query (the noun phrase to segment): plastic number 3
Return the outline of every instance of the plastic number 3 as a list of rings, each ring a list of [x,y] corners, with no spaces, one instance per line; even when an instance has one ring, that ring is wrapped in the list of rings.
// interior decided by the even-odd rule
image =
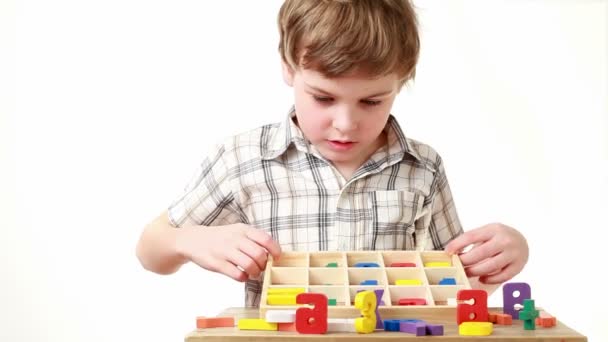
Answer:
[[[376,325],[376,317],[375,313],[376,305],[376,297],[374,292],[370,291],[362,291],[357,294],[355,298],[355,307],[360,310],[363,317],[357,318],[355,320],[355,328],[358,333],[371,333],[375,331]]]

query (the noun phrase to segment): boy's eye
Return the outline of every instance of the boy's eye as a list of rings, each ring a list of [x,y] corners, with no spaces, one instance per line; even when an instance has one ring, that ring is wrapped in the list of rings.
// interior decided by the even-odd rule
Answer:
[[[321,96],[313,95],[314,100],[321,103],[329,103],[333,101],[334,99],[330,97]],[[366,104],[364,105],[374,106],[378,105],[382,102],[378,100],[361,100],[361,103]]]
[[[333,99],[329,97],[325,97],[313,95],[313,97],[317,102],[321,102],[326,103],[331,102]]]
[[[382,102],[381,101],[375,100],[364,100],[360,101],[367,105],[373,106],[378,105]]]

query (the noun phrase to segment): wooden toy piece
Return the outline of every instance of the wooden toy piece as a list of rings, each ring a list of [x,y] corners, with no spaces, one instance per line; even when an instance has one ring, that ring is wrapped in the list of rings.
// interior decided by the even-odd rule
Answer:
[[[288,305],[293,305],[297,304],[296,301],[296,294],[273,294],[267,296],[267,304],[270,305],[279,305],[283,306]]]
[[[305,292],[305,288],[296,287],[298,288],[272,288],[268,289],[267,304],[270,305],[296,305],[296,296],[301,293]]]
[[[398,304],[403,306],[416,305],[426,305],[426,300],[423,298],[401,298],[400,300],[399,298]]]
[[[474,304],[458,303],[457,308],[457,324],[459,325],[463,322],[471,321],[476,322],[488,322],[487,292],[483,290],[459,290],[457,293],[457,300],[462,301],[473,299],[474,300]]]
[[[330,332],[356,332],[355,323],[355,319],[345,318],[329,318],[328,321],[328,327],[327,331]]]
[[[426,321],[418,319],[399,319],[400,322],[408,322],[421,323],[425,323],[426,325]]]
[[[539,315],[539,311],[535,309],[534,300],[530,299],[526,299],[524,302],[524,308],[519,311],[519,319],[524,321],[524,330],[535,330],[535,320]]]
[[[358,333],[371,333],[375,330],[376,326],[376,315],[375,317],[376,302],[375,293],[370,291],[364,291],[357,293],[355,299],[355,307],[361,311],[361,317],[355,319],[355,328]]]
[[[212,317],[206,318],[208,317],[199,316],[196,320],[196,325],[198,329],[212,328],[223,327],[235,327],[234,317]]]
[[[290,323],[277,323],[278,331],[286,331],[297,332],[296,327],[296,323],[294,322]]]
[[[436,336],[440,336],[444,335],[444,326],[439,324],[426,324],[426,333],[427,335]]]
[[[523,305],[524,300],[531,299],[531,289],[529,284],[522,282],[513,282],[511,283],[504,284],[503,289],[503,313],[512,315],[512,319],[519,319],[518,312],[519,310],[515,308],[516,303],[517,304]],[[514,295],[517,291],[519,293],[517,297]]]
[[[390,319],[388,320],[384,320],[383,322],[385,332],[386,331],[400,331],[400,321],[396,319]]]
[[[508,314],[496,314],[496,321],[495,323],[499,325],[512,325],[512,316]]]
[[[426,262],[425,264],[424,262],[424,267],[430,268],[433,267],[450,267],[452,266],[451,262]]]
[[[511,315],[507,314],[497,314],[495,317],[495,319],[494,323],[498,325],[512,325],[512,319]]]
[[[243,330],[263,330],[276,331],[278,328],[277,323],[271,323],[267,322],[263,319],[257,319],[243,318],[238,320],[238,329]]]
[[[412,319],[389,319],[383,321],[384,330],[387,331],[400,331],[400,323],[403,322],[426,323],[426,322],[422,320]]]
[[[354,264],[354,267],[362,267],[366,268],[373,267],[380,267],[379,264],[371,262],[359,262]]]
[[[512,325],[512,319],[511,315],[497,312],[489,312],[488,317],[488,321],[498,325]]]
[[[297,295],[296,300],[297,304],[309,304],[314,306],[313,308],[301,307],[296,310],[296,329],[299,333],[306,334],[324,334],[327,330],[327,320],[328,302],[327,298],[324,294],[316,293],[302,293]]]
[[[375,310],[376,322],[376,329],[383,329],[384,324],[379,312],[379,308],[382,303],[383,303],[381,299],[384,293],[384,289],[376,289],[374,291],[376,299],[376,306]]]
[[[364,281],[359,284],[361,285],[378,285],[378,281],[376,280],[364,280]]]
[[[345,327],[344,326],[344,320],[346,319],[336,318],[328,318],[327,327],[327,332],[343,332]]]
[[[488,322],[495,323],[497,322],[497,313],[493,312],[489,312],[488,315]]]
[[[400,331],[403,332],[407,333],[414,334],[417,336],[425,336],[426,334],[426,323],[422,322],[411,321],[407,320],[402,320],[404,321],[400,321]]]
[[[554,317],[549,318],[547,317],[537,317],[535,320],[535,325],[545,328],[547,328],[552,327],[556,325],[556,318]]]
[[[536,325],[542,326],[543,328],[547,328],[556,326],[557,322],[556,317],[553,316],[544,311],[540,311],[538,316],[535,321]]]
[[[295,287],[293,288],[270,288],[266,291],[269,295],[274,294],[292,294],[296,295],[301,293],[305,293],[307,289],[300,287]]]
[[[423,284],[421,280],[419,279],[398,279],[395,281],[395,285],[415,285],[419,286]]]
[[[439,282],[438,285],[456,285],[456,280],[455,278],[447,277],[446,278],[442,278]]]
[[[487,336],[492,334],[493,328],[493,324],[490,322],[464,322],[459,324],[459,335],[466,336]]]
[[[270,323],[292,323],[296,321],[296,310],[270,310],[265,313],[265,320]]]
[[[427,311],[430,316],[435,310],[440,311],[448,310],[456,312],[457,303],[449,301],[455,298],[458,290],[471,288],[463,266],[457,256],[451,256],[442,251],[394,251],[337,251],[283,252],[280,261],[269,256],[262,287],[258,318],[264,318],[267,311],[274,310],[297,309],[301,307],[312,307],[298,304],[296,298],[298,294],[307,292],[324,294],[327,298],[327,318],[358,318],[359,312],[354,306],[356,293],[361,290],[368,290],[373,292],[377,289],[384,289],[383,295],[376,305],[381,316],[406,317],[414,312]],[[455,278],[456,285],[438,285],[443,278]],[[376,316],[376,327],[383,327],[383,321]],[[423,267],[428,264],[442,267]]]

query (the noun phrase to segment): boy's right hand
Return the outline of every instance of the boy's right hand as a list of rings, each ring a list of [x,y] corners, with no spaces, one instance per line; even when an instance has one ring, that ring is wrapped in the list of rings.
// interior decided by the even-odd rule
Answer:
[[[176,250],[181,256],[207,270],[224,274],[238,281],[244,282],[250,278],[257,278],[265,268],[268,252],[277,260],[282,252],[279,245],[270,235],[263,231],[242,223],[222,226],[193,226],[180,228],[176,241]]]

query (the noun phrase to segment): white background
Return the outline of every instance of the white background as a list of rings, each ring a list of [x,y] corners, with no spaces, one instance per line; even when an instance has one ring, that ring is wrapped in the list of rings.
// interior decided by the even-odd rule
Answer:
[[[194,328],[196,315],[216,315],[224,308],[243,304],[242,285],[189,265],[170,277],[145,272],[135,258],[134,248],[142,228],[178,195],[211,143],[222,137],[283,119],[292,101],[291,89],[284,85],[280,75],[276,18],[281,1],[178,1],[106,0],[0,1],[0,341],[180,341]],[[418,1],[423,46],[416,82],[402,93],[392,110],[409,136],[429,143],[442,154],[460,216],[466,230],[497,220],[518,228],[528,237],[532,256],[526,268],[515,280],[530,282],[536,303],[594,341],[608,340],[608,321],[605,278],[605,240],[608,180],[607,0]],[[495,294],[489,304],[502,305],[502,299]]]

